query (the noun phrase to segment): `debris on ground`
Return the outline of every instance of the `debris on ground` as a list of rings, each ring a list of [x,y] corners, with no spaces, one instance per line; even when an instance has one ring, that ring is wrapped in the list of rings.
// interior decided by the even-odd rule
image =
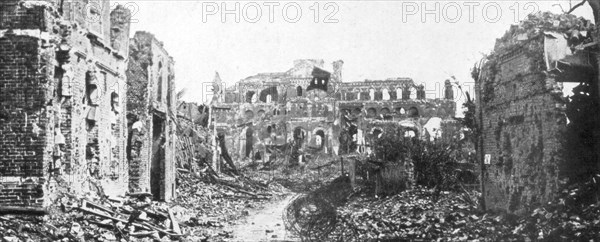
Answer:
[[[55,241],[59,240],[68,241],[134,241],[142,239],[159,240],[177,240],[182,236],[178,222],[174,219],[171,209],[164,204],[151,201],[148,196],[141,196],[137,195],[127,197],[123,199],[111,198],[94,201],[83,199],[76,201],[71,199],[61,203],[57,209],[44,216],[22,215],[4,215],[0,217],[0,233],[6,237],[14,236],[17,241]]]
[[[45,216],[17,214],[0,215],[0,241],[181,241],[221,241],[232,236],[233,232],[227,228],[241,217],[248,216],[250,210],[261,208],[266,203],[283,196],[287,192],[283,187],[273,182],[268,184],[241,176],[228,176],[224,174],[219,177],[190,172],[184,169],[178,169],[177,198],[168,203],[151,200],[152,193],[131,193],[124,197],[91,196],[75,197],[66,193],[61,195],[58,203],[52,205]]]
[[[545,241],[588,241],[600,238],[600,202],[594,202],[583,207],[580,202],[569,202],[574,201],[576,197],[592,193],[585,189],[579,188],[566,189],[556,201],[536,208],[530,213],[519,216],[505,213],[483,212],[478,207],[464,192],[444,192],[438,197],[433,190],[420,187],[385,198],[378,198],[370,196],[355,196],[345,205],[337,208],[337,224],[335,230],[331,232],[326,240],[359,241],[393,240],[456,241],[530,241],[534,240]]]
[[[274,199],[282,198],[287,192],[283,187],[275,183],[265,183],[259,180],[249,178],[242,176],[223,176],[219,177],[203,176],[192,173],[178,172],[178,190],[177,198],[170,203],[176,219],[181,222],[181,230],[185,237],[192,241],[205,240],[218,240],[232,237],[233,231],[227,229],[242,217],[249,215],[249,211],[259,208]]]

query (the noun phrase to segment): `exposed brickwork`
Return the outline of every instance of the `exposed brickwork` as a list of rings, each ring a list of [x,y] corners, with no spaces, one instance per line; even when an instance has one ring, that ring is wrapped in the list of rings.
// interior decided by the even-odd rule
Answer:
[[[129,135],[127,152],[129,163],[129,171],[130,181],[129,186],[131,191],[145,191],[149,190],[149,182],[148,175],[150,155],[149,149],[150,145],[146,136],[151,126],[147,125],[142,125],[138,129],[133,129],[133,125],[138,121],[149,122],[148,118],[149,102],[148,79],[148,74],[140,65],[138,61],[129,61],[127,71],[127,82],[129,87],[127,92],[128,128]]]
[[[364,138],[368,133],[367,123],[377,120],[388,120],[395,123],[406,121],[422,129],[425,124],[433,117],[447,119],[455,115],[456,103],[452,100],[426,99],[422,87],[416,86],[411,78],[399,78],[383,80],[367,80],[363,82],[341,82],[343,61],[333,62],[334,69],[328,84],[327,92],[320,89],[307,90],[313,79],[312,73],[315,68],[323,68],[324,60],[296,60],[292,68],[285,72],[263,73],[252,76],[238,82],[236,86],[230,88],[223,93],[224,103],[218,103],[212,112],[219,131],[226,133],[226,144],[230,154],[235,159],[252,158],[269,156],[266,147],[293,143],[296,130],[302,130],[302,140],[296,140],[305,151],[330,154],[338,153],[340,145],[340,128],[343,111],[360,115],[359,125]],[[238,128],[230,128],[232,120],[237,124]]]
[[[124,97],[126,89],[124,67],[126,56],[111,48],[115,41],[126,39],[116,34],[112,44],[110,34],[110,8],[105,8],[97,14],[104,20],[101,24],[84,20],[82,11],[72,11],[66,1],[61,5],[56,1],[2,1],[0,6],[0,66],[2,70],[0,78],[0,120],[0,133],[3,137],[0,155],[0,205],[43,206],[53,202],[53,191],[56,178],[61,177],[75,194],[102,189],[109,195],[124,194],[128,180],[127,167],[125,156],[126,130]],[[90,32],[93,28],[107,30],[98,35]],[[121,34],[128,35],[128,26],[123,26]],[[116,15],[128,15],[128,10]],[[80,19],[76,25],[72,19]],[[101,1],[106,6],[109,1]]]
[[[6,30],[7,29],[33,29],[47,31],[51,30],[50,18],[52,14],[49,11],[44,5],[25,7],[23,3],[19,3],[19,1],[3,1],[2,6],[2,15],[0,15],[0,29]]]
[[[176,99],[174,81],[174,62],[162,45],[152,34],[145,32],[137,32],[130,42],[129,49],[130,53],[129,64],[127,72],[129,89],[127,100],[130,138],[128,151],[130,164],[130,189],[134,191],[152,192],[157,200],[169,200],[175,197],[175,139]]]
[[[559,184],[558,170],[560,162],[561,135],[566,126],[566,117],[564,111],[565,100],[561,98],[561,93],[554,92],[556,84],[555,77],[543,71],[546,67],[542,64],[544,39],[542,35],[531,39],[523,45],[498,53],[496,58],[485,65],[483,71],[484,78],[477,86],[478,94],[483,120],[483,147],[480,151],[491,161],[486,167],[484,178],[486,191],[484,195],[487,206],[491,209],[498,209],[516,213],[526,212],[529,207],[546,203],[556,194]]]
[[[0,39],[0,71],[2,75],[0,79],[0,134],[3,138],[0,142],[0,174],[2,174],[2,185],[0,191],[0,204],[11,205],[41,205],[43,193],[41,187],[44,180],[30,180],[31,177],[37,178],[46,176],[51,157],[46,153],[48,133],[44,131],[48,125],[52,126],[52,122],[48,117],[48,113],[43,111],[46,107],[46,103],[51,99],[47,73],[37,73],[46,64],[42,62],[41,55],[46,51],[40,47],[41,41],[35,37],[6,35]],[[4,179],[4,177],[19,177],[18,181],[13,179]]]

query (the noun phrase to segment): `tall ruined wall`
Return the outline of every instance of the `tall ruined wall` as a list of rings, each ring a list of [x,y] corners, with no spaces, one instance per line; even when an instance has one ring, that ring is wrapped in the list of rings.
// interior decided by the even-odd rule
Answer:
[[[148,178],[149,170],[150,148],[151,142],[149,142],[150,138],[151,126],[152,119],[149,113],[149,103],[148,74],[142,67],[139,61],[137,61],[130,55],[128,63],[128,67],[126,72],[127,78],[127,82],[129,87],[127,91],[127,100],[128,138],[127,156],[129,163],[129,190],[134,191],[146,191],[150,187]]]
[[[127,103],[129,110],[128,116],[129,122],[129,137],[128,156],[131,164],[129,172],[131,176],[130,183],[130,190],[137,192],[151,192],[155,195],[155,199],[168,200],[175,196],[175,121],[177,112],[174,79],[174,62],[158,40],[150,32],[137,32],[130,41],[129,52],[130,50],[128,71],[129,97]]]
[[[79,24],[69,21],[74,16],[82,17],[74,12],[70,16],[61,15],[58,10],[68,11],[69,6],[60,4],[56,1],[3,1],[0,5],[0,42],[2,77],[0,77],[2,111],[0,129],[4,138],[0,154],[0,162],[4,167],[0,171],[2,190],[0,194],[0,205],[24,205],[43,206],[52,202],[52,192],[58,178],[75,193],[104,190],[110,195],[122,194],[127,180],[125,157],[125,120],[122,116],[125,110],[122,100],[125,96],[124,69],[124,56],[116,50],[112,49],[110,39],[88,34],[92,24],[85,21]],[[109,9],[100,13],[103,18],[108,19]],[[98,27],[110,29],[101,23]],[[119,14],[128,15],[126,10]]]
[[[505,52],[499,53],[498,58],[488,62],[483,70],[485,79],[478,86],[478,94],[481,104],[484,143],[482,151],[488,163],[484,177],[486,191],[484,195],[487,207],[518,213],[526,211],[529,206],[542,204],[552,199],[558,187],[558,166],[560,162],[560,147],[561,133],[566,123],[563,107],[565,102],[552,93],[555,82],[553,76],[543,73],[543,51],[543,38],[536,38],[524,45]]]
[[[46,151],[52,150],[53,131],[54,125],[51,113],[45,110],[48,102],[52,99],[53,79],[53,67],[50,60],[55,56],[52,48],[42,47],[44,41],[41,34],[34,34],[35,29],[48,33],[51,27],[46,23],[51,19],[52,15],[44,6],[34,6],[27,8],[20,6],[15,1],[0,3],[0,69],[0,134],[3,138],[0,147],[0,203],[4,206],[16,205],[39,206],[43,204],[43,191],[52,158],[52,153]],[[20,29],[33,31],[25,32]]]
[[[518,26],[512,26],[503,37],[497,40],[494,53],[490,55],[481,70],[476,87],[477,93],[478,114],[481,118],[483,146],[478,151],[484,158],[485,171],[483,175],[485,190],[484,196],[486,204],[490,209],[504,210],[513,213],[525,213],[531,207],[547,203],[553,198],[567,177],[578,176],[565,169],[579,164],[574,157],[565,156],[568,152],[565,144],[569,142],[583,151],[592,145],[576,140],[567,139],[567,127],[580,124],[582,119],[594,120],[595,115],[586,115],[579,118],[569,117],[572,123],[568,125],[567,114],[577,113],[593,104],[572,103],[573,97],[565,98],[565,94],[571,90],[564,89],[564,82],[585,83],[594,80],[597,71],[592,65],[592,58],[583,45],[592,41],[591,36],[587,34],[594,28],[587,20],[571,15],[558,15],[546,12],[530,16]],[[597,92],[591,92],[591,96],[597,96]]]

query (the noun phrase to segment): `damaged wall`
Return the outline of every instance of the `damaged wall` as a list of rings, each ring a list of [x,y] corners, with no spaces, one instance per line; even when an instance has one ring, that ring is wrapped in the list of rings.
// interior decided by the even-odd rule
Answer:
[[[214,113],[216,122],[227,134],[227,146],[233,157],[256,159],[257,155],[264,159],[265,154],[271,158],[268,147],[293,146],[291,150],[299,150],[292,153],[291,163],[304,158],[299,156],[304,154],[309,157],[318,154],[338,154],[340,146],[341,119],[344,111],[358,115],[361,120],[388,120],[398,122],[413,118],[420,128],[432,117],[448,119],[454,115],[456,108],[455,100],[447,99],[425,99],[424,86],[416,86],[411,78],[398,78],[383,80],[367,80],[363,82],[341,82],[343,61],[332,62],[333,72],[324,70],[324,60],[294,60],[294,66],[285,72],[261,73],[242,80],[233,88],[228,88],[224,94],[226,102],[217,104]],[[225,123],[234,119],[237,126],[233,129]]]
[[[567,126],[566,111],[567,99],[563,97],[562,83],[557,81],[584,82],[588,80],[566,75],[568,71],[563,73],[552,71],[553,67],[545,63],[545,51],[550,44],[554,44],[545,31],[557,31],[564,34],[569,28],[577,27],[577,22],[584,23],[573,16],[545,14],[530,17],[520,28],[514,27],[501,39],[497,41],[495,53],[489,57],[482,69],[481,81],[477,83],[478,111],[482,112],[483,148],[477,152],[483,152],[486,169],[484,174],[486,206],[491,209],[498,209],[516,213],[523,213],[530,207],[543,204],[553,199],[561,183],[560,167],[564,162],[563,150],[564,132]],[[560,38],[564,38],[562,34],[557,34]]]
[[[157,200],[169,200],[175,196],[175,143],[176,99],[174,81],[174,62],[161,43],[152,34],[145,32],[136,32],[134,36],[130,41],[129,52],[129,62],[127,73],[129,89],[127,102],[128,110],[129,136],[128,157],[131,164],[129,171],[130,175],[130,190],[137,192],[151,192]]]
[[[102,21],[94,22],[86,21],[84,10],[74,5],[56,1],[3,1],[0,5],[0,57],[2,71],[0,97],[1,114],[0,131],[4,137],[0,152],[1,176],[0,205],[43,206],[52,203],[52,193],[58,179],[74,193],[105,191],[109,195],[123,194],[128,180],[127,167],[125,160],[125,107],[121,104],[125,94],[124,66],[127,53],[117,46],[127,41],[129,25],[115,19],[129,19],[130,12],[119,6],[112,12],[114,24],[119,24],[121,32],[111,33],[111,14],[108,1],[103,2],[101,10],[96,12]]]
[[[238,82],[234,89],[225,90],[225,103],[217,104],[214,113],[216,124],[226,135],[226,144],[232,157],[237,158],[259,159],[267,161],[273,159],[276,152],[271,150],[284,147],[292,142],[294,130],[299,129],[304,131],[305,136],[302,140],[302,146],[315,152],[332,153],[332,148],[335,143],[333,139],[334,99],[330,97],[325,89],[331,89],[333,84],[341,82],[341,70],[343,62],[339,61],[333,63],[334,75],[326,80],[317,79],[312,75],[316,68],[322,69],[324,65],[324,60],[305,59],[294,61],[294,66],[285,72],[267,73],[261,73],[247,78]],[[229,120],[235,120],[238,127],[232,128],[225,123]],[[318,88],[310,90],[311,82]],[[328,77],[330,72],[320,71]],[[320,85],[315,85],[316,81],[321,81]]]

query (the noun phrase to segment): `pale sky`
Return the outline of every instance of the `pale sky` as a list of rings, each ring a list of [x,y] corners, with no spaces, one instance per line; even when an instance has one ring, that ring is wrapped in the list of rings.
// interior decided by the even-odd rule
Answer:
[[[436,84],[443,86],[443,81],[453,75],[462,83],[471,82],[470,71],[474,64],[493,49],[496,38],[501,37],[510,26],[534,10],[561,12],[560,7],[551,5],[560,3],[568,9],[568,0],[543,1],[386,1],[318,1],[318,23],[315,23],[315,1],[262,2],[258,1],[224,1],[206,2],[190,0],[184,1],[111,1],[124,4],[134,10],[131,36],[138,30],[150,31],[162,42],[175,61],[176,86],[178,90],[186,88],[185,101],[202,102],[217,70],[223,81],[230,85],[246,77],[263,72],[282,72],[291,68],[295,59],[324,59],[327,64],[340,59],[344,61],[343,78],[345,82],[396,77],[411,77],[418,83],[424,83],[429,92],[436,90]],[[592,19],[591,10],[587,4],[573,14]],[[225,15],[226,19],[222,22],[223,4],[232,14]],[[235,5],[239,3],[239,23],[236,23]],[[287,7],[287,20],[283,16],[283,6]],[[296,14],[297,6],[303,11],[301,15]],[[330,23],[323,22],[331,13]],[[273,13],[271,23],[269,14],[271,9]],[[261,15],[257,15],[257,9],[261,10]]]

